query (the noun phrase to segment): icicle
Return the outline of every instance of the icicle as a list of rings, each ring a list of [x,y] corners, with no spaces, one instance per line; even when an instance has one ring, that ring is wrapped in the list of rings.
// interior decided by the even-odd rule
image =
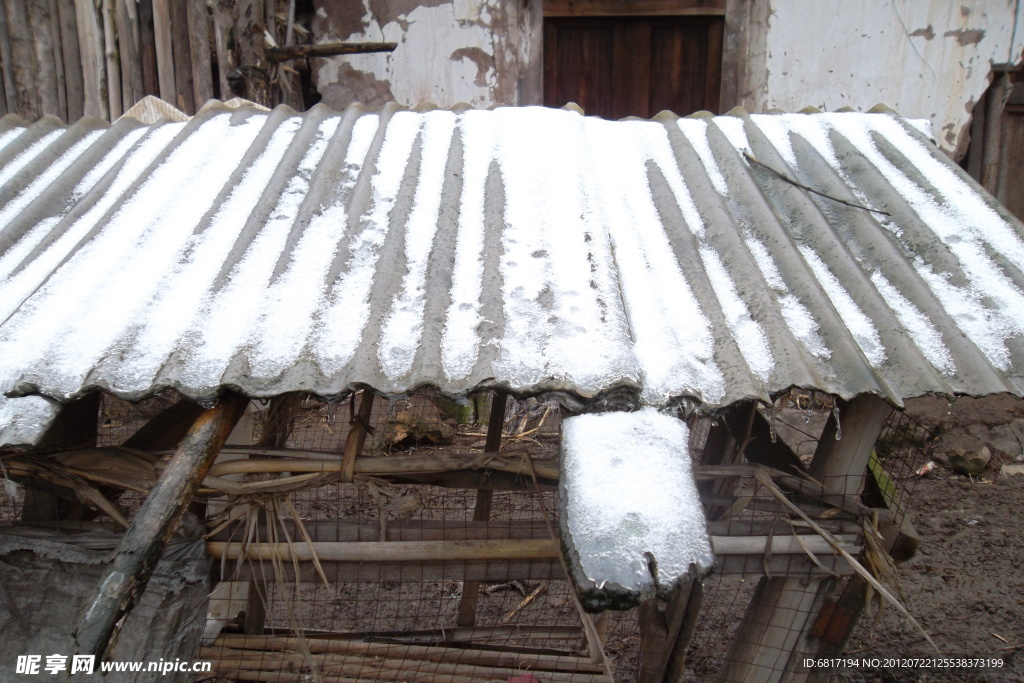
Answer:
[[[258,399],[260,405],[264,407],[265,407],[270,404],[269,403],[269,398],[262,398]]]
[[[336,421],[336,416],[337,404],[333,403],[326,403],[326,420],[328,424],[334,424]]]
[[[832,414],[835,419],[836,427],[836,431],[835,440],[840,441],[842,436],[842,431],[840,419],[840,413],[838,405],[833,398],[833,405]]]
[[[204,397],[197,400],[197,402],[203,409],[208,410],[212,409],[216,407],[218,403],[218,399],[215,397]]]
[[[774,401],[769,408],[770,416],[770,438],[772,443],[776,443],[777,439],[776,431],[775,426],[775,406]]]

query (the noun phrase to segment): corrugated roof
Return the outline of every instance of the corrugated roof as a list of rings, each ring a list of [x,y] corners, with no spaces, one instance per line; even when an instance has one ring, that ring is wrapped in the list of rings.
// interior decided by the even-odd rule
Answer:
[[[660,405],[685,396],[710,408],[803,385],[846,397],[870,391],[896,401],[927,393],[983,395],[1024,389],[1024,228],[937,149],[915,125],[886,113],[816,113],[607,121],[564,110],[513,107],[492,110],[312,109],[308,113],[212,105],[189,121],[84,120],[68,128],[48,118],[31,125],[7,116],[0,125],[0,389],[10,395],[38,393],[66,401],[96,387],[133,400],[170,385],[193,397],[209,397],[226,385],[260,398],[295,390],[336,397],[361,384],[392,394],[428,384],[454,396],[486,384],[522,392],[563,391],[587,398],[619,386],[635,387],[647,404]]]

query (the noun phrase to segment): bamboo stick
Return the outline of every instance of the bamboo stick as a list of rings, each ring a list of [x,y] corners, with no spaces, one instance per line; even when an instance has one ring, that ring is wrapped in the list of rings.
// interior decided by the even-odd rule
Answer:
[[[532,670],[579,671],[601,672],[601,667],[587,658],[567,653],[563,655],[528,653],[498,650],[485,650],[399,643],[370,642],[354,639],[305,639],[301,644],[298,638],[260,635],[220,635],[211,647],[201,648],[199,659],[215,659],[219,648],[276,652],[284,650],[299,652],[302,645],[308,646],[310,652],[317,654],[354,654],[367,656],[396,658],[502,667],[525,668]]]
[[[102,657],[111,639],[115,640],[120,624],[144,590],[149,578],[201,480],[249,402],[244,396],[230,393],[221,398],[218,405],[200,416],[182,442],[164,474],[147,497],[117,549],[94,597],[77,627],[75,637],[79,653]]]
[[[169,103],[176,103],[176,85],[171,31],[172,27],[169,0],[152,0],[153,20],[153,31],[156,56],[160,98]]]
[[[207,553],[215,559],[236,560],[243,556],[253,560],[286,560],[311,561],[315,555],[320,561],[357,562],[367,561],[384,562],[420,562],[443,561],[539,559],[557,558],[560,551],[556,540],[550,539],[469,539],[456,541],[327,542],[301,543],[261,543],[248,545],[213,541],[206,543]]]
[[[439,473],[469,469],[491,469],[525,476],[529,474],[529,470],[520,457],[503,454],[496,455],[476,452],[462,455],[453,454],[377,457],[364,456],[355,458],[353,473],[374,476]],[[216,476],[242,473],[279,473],[283,472],[302,473],[320,473],[341,472],[340,460],[300,459],[275,459],[271,460],[235,460],[219,463],[210,471]],[[536,463],[537,475],[544,479],[558,480],[559,475],[558,467]],[[250,453],[252,449],[238,449]]]

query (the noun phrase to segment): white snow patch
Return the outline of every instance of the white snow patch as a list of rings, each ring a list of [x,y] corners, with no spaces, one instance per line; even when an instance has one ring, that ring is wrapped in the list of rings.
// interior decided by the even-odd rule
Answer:
[[[382,369],[390,379],[395,380],[411,371],[423,332],[427,266],[437,228],[449,150],[456,122],[456,115],[447,111],[437,111],[424,114],[419,175],[412,208],[406,226],[405,241],[406,273],[403,279],[401,293],[393,298],[390,313],[383,323],[378,354]]]
[[[7,226],[11,220],[35,199],[87,149],[102,133],[101,131],[93,131],[76,143],[43,171],[16,197],[5,205],[0,212],[0,230]]]
[[[27,128],[21,127],[13,128],[0,135],[0,151],[1,151],[16,138],[24,132]]]
[[[734,148],[740,153],[753,154],[751,147],[744,128],[744,121],[742,118],[729,116],[719,116],[712,121],[723,133]]]
[[[886,358],[885,350],[881,343],[875,326],[856,304],[840,282],[819,257],[810,247],[801,244],[798,248],[840,316],[848,330],[862,350],[871,365],[876,368],[880,367]]]
[[[740,297],[734,283],[716,252],[709,248],[700,248],[700,254],[714,291],[725,315],[726,323],[735,338],[738,347],[748,366],[757,378],[763,382],[768,382],[774,367],[774,359],[770,350],[766,336],[760,324],[753,320],[745,303]]]
[[[49,133],[42,137],[13,159],[5,166],[0,169],[0,188],[5,184],[38,156],[53,142],[63,134],[64,130],[57,130]]]
[[[496,157],[496,117],[485,111],[467,111],[459,117],[458,125],[463,148],[462,187],[451,292],[451,303],[447,312],[441,346],[442,363],[446,376],[451,380],[460,380],[468,377],[476,363],[481,339],[477,329],[483,320],[480,312],[483,281],[483,259],[486,179],[492,162]]]
[[[700,119],[679,118],[677,122],[677,126],[689,142],[701,161],[716,190],[723,196],[728,196],[728,186],[711,149],[707,135],[707,123]]]
[[[909,335],[928,361],[937,369],[947,374],[952,374],[955,370],[954,362],[939,333],[931,321],[877,270],[871,276],[872,281]]]
[[[789,128],[781,115],[757,115],[750,117],[755,124],[777,150],[791,168],[795,169],[799,166],[792,144]]]
[[[0,394],[0,445],[34,445],[57,416],[59,409],[55,403],[40,396],[30,396],[14,398],[8,398]],[[1,470],[0,478],[6,478]]]
[[[747,232],[744,237],[745,241],[753,256],[756,264],[763,277],[776,296],[785,324],[797,340],[813,355],[823,360],[829,359],[832,355],[818,333],[819,326],[814,320],[810,312],[799,300],[796,296],[790,293],[781,276],[765,245]]]
[[[639,412],[591,414],[567,418],[563,424],[562,470],[568,546],[578,552],[582,570],[600,589],[610,582],[632,591],[650,593],[655,589],[645,553],[653,554],[657,564],[657,584],[664,589],[688,575],[692,564],[701,575],[715,564],[702,508],[692,474],[691,459],[687,451],[688,430],[684,422],[647,407]]]

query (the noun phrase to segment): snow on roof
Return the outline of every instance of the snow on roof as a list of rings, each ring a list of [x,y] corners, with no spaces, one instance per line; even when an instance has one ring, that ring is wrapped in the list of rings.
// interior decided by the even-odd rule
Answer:
[[[231,386],[257,398],[299,390],[330,397],[363,385],[394,394],[427,384],[455,396],[481,386],[499,386],[521,393],[558,391],[586,399],[616,388],[630,387],[646,405],[662,406],[684,397],[712,408],[747,398],[765,399],[796,384],[847,397],[871,391],[895,402],[925,393],[958,394],[1023,393],[1024,372],[1024,228],[924,137],[917,126],[885,113],[699,116],[610,122],[571,111],[528,107],[490,110],[313,109],[303,114],[236,104],[209,106],[190,120],[123,118],[111,126],[89,118],[67,128],[50,118],[28,125],[12,116],[0,120],[0,392],[71,398],[97,388],[134,400],[170,386],[199,399]]]
[[[582,603],[591,611],[627,608],[656,593],[665,598],[688,576],[703,576],[715,565],[703,510],[692,475],[686,424],[651,407],[635,412],[614,412],[573,416],[564,420],[561,456],[561,530],[568,566]]]

